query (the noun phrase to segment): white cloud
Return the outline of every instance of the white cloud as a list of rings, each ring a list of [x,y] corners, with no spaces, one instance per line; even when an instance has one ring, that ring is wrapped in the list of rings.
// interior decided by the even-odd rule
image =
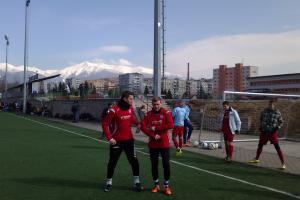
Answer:
[[[270,74],[289,73],[300,72],[300,30],[277,33],[244,34],[227,36],[217,36],[185,44],[170,50],[167,53],[167,70],[172,73],[186,74],[186,63],[190,61],[191,67],[191,75],[196,78],[203,77],[212,77],[212,70],[222,64],[232,66],[236,63],[243,61],[245,65],[254,65],[260,67],[259,72],[261,74]]]
[[[122,45],[110,45],[106,46],[101,46],[97,48],[82,52],[81,54],[80,52],[81,57],[83,55],[84,57],[96,59],[97,58],[100,56],[110,54],[122,54],[130,52],[130,48],[128,46]]]
[[[130,51],[130,48],[126,46],[122,45],[111,45],[109,46],[103,46],[98,48],[97,50],[101,52],[117,53],[126,53]]]
[[[117,62],[121,65],[125,65],[130,66],[133,64],[131,62],[127,60],[122,58],[123,59],[121,59]]]

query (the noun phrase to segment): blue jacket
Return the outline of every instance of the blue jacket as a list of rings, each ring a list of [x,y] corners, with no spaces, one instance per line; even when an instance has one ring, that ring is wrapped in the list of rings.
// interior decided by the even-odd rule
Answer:
[[[186,119],[187,113],[185,108],[183,107],[177,107],[173,109],[172,114],[174,121],[174,126],[184,126],[184,120]]]
[[[190,121],[189,115],[190,113],[190,107],[187,105],[183,106],[184,109],[185,107],[186,113],[186,120]]]
[[[234,135],[236,130],[240,131],[241,129],[241,121],[237,111],[231,107],[230,106],[229,119],[229,123],[230,129],[233,135]],[[221,126],[223,126],[223,122],[224,112],[223,110],[221,117],[220,115],[221,119]]]

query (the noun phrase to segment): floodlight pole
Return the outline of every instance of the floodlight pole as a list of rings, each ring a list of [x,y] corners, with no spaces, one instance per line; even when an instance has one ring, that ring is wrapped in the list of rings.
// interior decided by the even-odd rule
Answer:
[[[154,0],[154,46],[154,64],[153,68],[154,90],[154,96],[161,96],[161,33],[162,29],[161,18],[161,5],[160,0]]]
[[[24,73],[23,80],[24,78],[23,91],[23,112],[25,115],[26,111],[27,93],[27,73],[28,55],[28,21],[28,16],[30,0],[26,0],[25,11],[25,35],[24,52]]]
[[[7,79],[8,63],[8,52],[9,40],[7,36],[8,35],[5,35],[6,45],[6,61],[5,76],[5,93],[4,100],[6,106],[7,104]]]

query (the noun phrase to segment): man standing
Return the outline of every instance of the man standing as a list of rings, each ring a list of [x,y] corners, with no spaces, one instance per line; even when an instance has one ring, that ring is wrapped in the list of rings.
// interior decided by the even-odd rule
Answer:
[[[115,105],[114,102],[111,102],[107,104],[107,108],[106,106],[102,111],[101,118],[102,121],[105,119],[108,114],[110,109]]]
[[[249,161],[249,163],[258,163],[260,162],[259,157],[263,149],[263,146],[267,144],[269,140],[274,146],[276,150],[282,164],[281,168],[280,169],[284,170],[286,167],[284,161],[284,159],[283,154],[279,145],[278,136],[278,130],[282,128],[283,124],[283,121],[282,116],[280,112],[276,107],[275,109],[275,100],[271,100],[270,99],[268,108],[267,108],[261,113],[260,122],[260,130],[261,132],[258,147],[255,158]]]
[[[159,155],[161,155],[164,172],[164,194],[168,195],[172,194],[169,184],[170,174],[170,165],[169,161],[170,159],[170,144],[168,134],[168,130],[173,128],[173,122],[172,117],[170,112],[161,107],[161,97],[154,97],[152,100],[153,109],[147,113],[145,117],[142,122],[141,129],[145,134],[149,136],[149,141],[148,146],[150,150],[150,156],[152,168],[152,177],[154,182],[154,186],[151,191],[152,193],[156,193],[160,191],[160,186],[158,178],[158,167]]]
[[[174,127],[172,135],[172,138],[177,151],[176,152],[176,156],[181,156],[183,152],[182,151],[183,138],[184,126],[184,121],[186,118],[186,111],[184,107],[183,109],[183,105],[184,105],[182,100],[180,100],[174,109],[173,108],[172,114],[174,121]],[[179,137],[179,142],[178,144],[177,137]]]
[[[114,171],[122,151],[124,151],[131,166],[133,174],[133,187],[135,191],[139,192],[143,190],[143,188],[141,185],[139,177],[139,164],[134,148],[134,141],[131,129],[131,125],[132,123],[139,128],[139,124],[134,116],[134,112],[132,106],[134,98],[134,94],[129,91],[124,91],[120,100],[117,105],[111,108],[107,116],[104,120],[102,124],[103,130],[110,144],[110,155],[108,164],[107,169],[107,179],[105,188],[105,192],[109,192],[111,188]],[[109,126],[111,123],[113,126],[112,131],[110,131]]]
[[[80,105],[78,100],[75,100],[73,103],[72,108],[71,106],[71,110],[73,114],[73,121],[74,123],[78,123],[79,122],[80,114]]]
[[[146,112],[147,114],[146,106],[143,104],[142,106],[138,108],[138,114],[141,121],[142,121],[145,116]]]
[[[241,121],[237,111],[231,107],[230,106],[228,101],[224,101],[222,105],[223,105],[223,111],[221,119],[222,128],[221,129],[223,133],[225,144],[226,155],[225,159],[227,162],[231,162],[232,161],[233,153],[233,142],[234,136],[235,134],[239,134],[241,127]]]
[[[184,106],[184,107],[186,111],[186,119],[184,121],[184,128],[183,145],[186,146],[191,146],[191,142],[190,140],[193,130],[193,126],[190,120],[189,116],[191,108],[192,102],[190,101],[185,105]]]
[[[115,106],[115,102],[112,102],[108,103],[107,107],[102,110],[101,121],[102,121],[102,123],[108,114],[110,110],[111,109]],[[105,136],[104,132],[103,132],[100,138],[102,141],[105,137]],[[109,124],[109,129],[112,133],[112,124]]]

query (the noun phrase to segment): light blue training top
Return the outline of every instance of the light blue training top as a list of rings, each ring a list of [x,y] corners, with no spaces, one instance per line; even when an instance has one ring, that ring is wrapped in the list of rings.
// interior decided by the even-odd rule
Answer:
[[[174,121],[174,126],[184,126],[184,120],[186,119],[187,113],[186,109],[183,107],[177,107],[173,109],[172,114]]]

